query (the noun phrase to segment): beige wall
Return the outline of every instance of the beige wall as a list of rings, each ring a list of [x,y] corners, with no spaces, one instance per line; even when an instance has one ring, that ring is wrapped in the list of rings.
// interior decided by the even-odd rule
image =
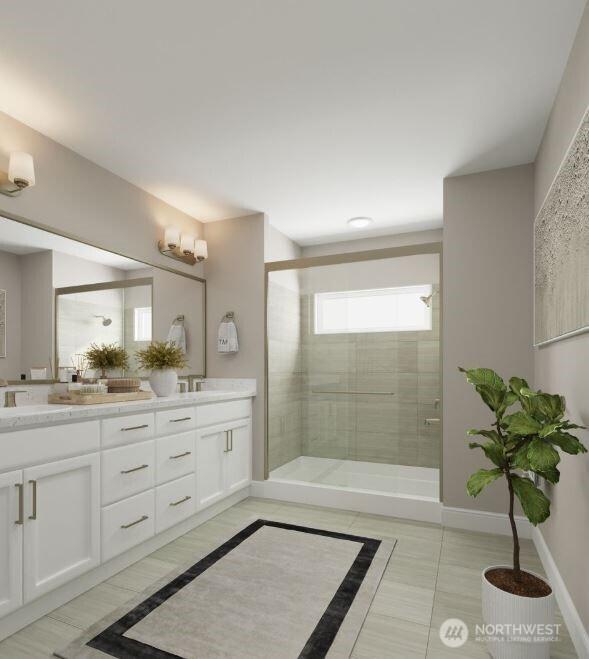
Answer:
[[[196,233],[203,233],[202,224],[196,220],[3,113],[0,113],[0,169],[7,170],[9,152],[19,150],[31,153],[35,159],[36,185],[15,199],[0,194],[0,215],[18,216],[96,245],[154,265],[170,266],[191,274],[202,275],[202,265],[191,267],[162,256],[157,249],[157,240],[163,236],[164,226],[171,225]]]
[[[308,257],[319,256],[353,252],[414,245],[418,244],[442,242],[442,229],[415,232],[387,235],[371,238],[358,239],[307,246],[302,247],[302,257]]]
[[[265,218],[262,213],[249,216],[205,224],[205,235],[209,248],[209,258],[206,263],[205,274],[207,281],[207,376],[215,378],[257,378],[258,394],[254,404],[254,429],[253,460],[254,478],[263,480],[264,474],[264,311],[264,234]],[[240,348],[238,354],[218,354],[216,347],[218,326],[224,314],[234,310]]]
[[[560,466],[561,476],[560,483],[549,492],[552,502],[552,514],[541,530],[581,618],[586,624],[589,620],[589,591],[587,580],[587,550],[589,544],[589,454],[573,456],[563,454]],[[535,200],[535,212],[539,210],[589,103],[589,5],[585,10],[536,161]],[[568,414],[576,421],[589,427],[589,369],[589,334],[583,334],[535,350],[535,386],[545,390],[566,395]],[[589,449],[589,432],[585,431],[582,438]]]
[[[507,494],[502,480],[492,485],[475,500],[466,494],[466,480],[471,473],[486,464],[480,452],[469,449],[465,433],[468,428],[489,426],[491,417],[477,395],[459,372],[458,367],[491,367],[505,377],[516,375],[532,380],[533,374],[532,329],[532,257],[533,165],[526,165],[470,175],[448,178],[444,180],[443,319],[443,499],[446,506],[506,512]]]

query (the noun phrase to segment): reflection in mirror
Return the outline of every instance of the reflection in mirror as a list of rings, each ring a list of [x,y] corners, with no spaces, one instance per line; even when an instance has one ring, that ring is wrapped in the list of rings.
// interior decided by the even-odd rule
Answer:
[[[198,278],[158,268],[14,221],[0,217],[0,380],[49,380],[70,381],[75,369],[84,370],[84,354],[92,344],[114,344],[125,348],[129,356],[129,366],[124,375],[148,376],[138,369],[135,351],[148,345],[150,341],[174,339],[185,342],[187,366],[179,375],[203,376],[205,372],[205,282]],[[86,368],[85,377],[91,378],[101,374]],[[119,375],[122,371],[114,371],[111,375]]]

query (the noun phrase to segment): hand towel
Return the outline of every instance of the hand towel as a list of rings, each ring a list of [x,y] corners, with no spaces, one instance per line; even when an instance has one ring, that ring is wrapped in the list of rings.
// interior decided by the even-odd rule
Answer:
[[[232,321],[222,321],[219,327],[217,348],[219,353],[236,353],[239,349],[236,324]]]
[[[173,324],[170,328],[167,338],[167,343],[174,344],[180,348],[185,355],[186,353],[186,332],[184,326],[181,324]]]

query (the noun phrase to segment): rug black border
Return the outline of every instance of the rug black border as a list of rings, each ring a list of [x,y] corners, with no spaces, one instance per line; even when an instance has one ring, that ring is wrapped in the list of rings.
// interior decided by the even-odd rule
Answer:
[[[261,528],[267,526],[313,534],[361,543],[361,547],[353,563],[299,655],[299,659],[318,659],[325,656],[331,646],[381,544],[381,540],[268,520],[258,519],[172,580],[85,644],[118,659],[136,659],[140,657],[148,659],[185,659],[176,655],[124,636],[127,631],[164,602],[171,597]]]

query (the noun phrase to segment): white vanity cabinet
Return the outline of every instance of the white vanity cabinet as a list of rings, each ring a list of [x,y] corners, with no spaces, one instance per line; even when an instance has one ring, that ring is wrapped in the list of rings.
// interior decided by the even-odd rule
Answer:
[[[22,543],[23,535],[22,526],[24,519],[24,501],[22,492],[23,482],[23,474],[20,470],[7,473],[0,474],[0,617],[4,616],[22,605]]]
[[[23,471],[24,489],[24,535],[23,548],[24,602],[28,602],[98,565],[100,560],[100,457],[98,452],[28,468]]]
[[[202,522],[215,513],[204,509],[230,496],[235,501],[246,496],[251,479],[251,397],[239,396],[215,402],[194,403],[192,398],[180,398],[177,404],[158,409],[158,399],[133,407],[124,415],[120,406],[110,414],[101,409],[94,420],[90,411],[74,410],[62,421],[29,423],[31,427],[10,429],[0,433],[0,638],[61,604],[85,589],[89,580],[99,583],[132,562]]]

